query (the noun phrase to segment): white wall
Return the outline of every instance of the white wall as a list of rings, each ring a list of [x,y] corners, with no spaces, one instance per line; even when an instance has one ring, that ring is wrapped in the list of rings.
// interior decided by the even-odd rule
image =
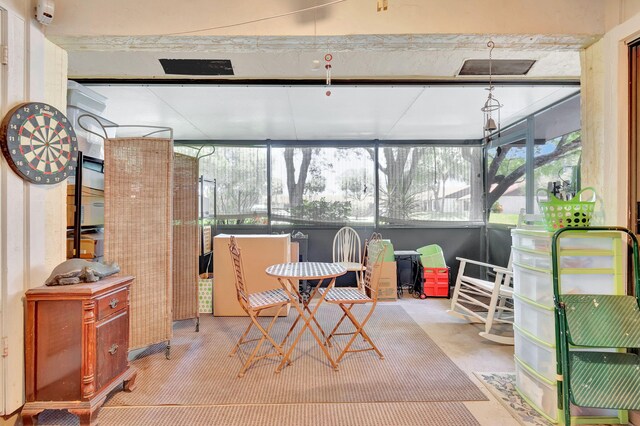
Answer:
[[[640,36],[640,14],[636,14],[620,24],[614,27],[604,35],[602,42],[587,49],[583,56],[583,72],[582,79],[585,104],[583,106],[583,127],[586,131],[584,155],[585,165],[583,176],[585,183],[596,187],[603,201],[606,212],[606,224],[627,226],[629,209],[629,178],[628,85],[628,51],[627,44]]]
[[[53,186],[46,191],[45,206],[45,228],[46,232],[45,247],[45,265],[47,274],[56,266],[66,259],[66,182]],[[67,52],[50,42],[45,40],[44,101],[65,113],[67,102]]]
[[[24,401],[23,300],[25,290],[42,284],[55,264],[64,259],[64,244],[65,216],[53,217],[63,211],[65,201],[63,184],[53,187],[36,186],[26,183],[11,170],[3,158],[0,162],[0,296],[2,313],[1,336],[6,342],[6,353],[2,360],[2,372],[0,410],[6,415],[20,408]],[[2,66],[2,95],[0,107],[3,117],[14,105],[27,101],[43,101],[52,103],[57,106],[64,106],[66,102],[60,86],[66,80],[66,56],[56,47],[45,40],[42,28],[33,18],[33,5],[31,1],[17,0],[0,0],[0,7],[4,9],[6,19],[2,24],[6,36],[2,43],[8,44],[9,64]],[[45,77],[48,71],[52,72],[45,82]]]
[[[582,72],[581,85],[581,108],[582,160],[581,181],[582,187],[593,187],[603,202],[602,206],[606,207],[604,222],[609,224],[609,210],[611,192],[605,190],[604,175],[605,177],[604,162],[608,145],[603,143],[604,137],[604,64],[603,60],[604,54],[604,42],[601,40],[581,52],[581,68]]]

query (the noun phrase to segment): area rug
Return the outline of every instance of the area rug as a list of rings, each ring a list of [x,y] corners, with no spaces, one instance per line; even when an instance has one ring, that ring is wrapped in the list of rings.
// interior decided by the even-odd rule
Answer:
[[[243,378],[236,377],[244,357],[240,356],[228,357],[229,352],[248,324],[249,319],[245,317],[201,317],[200,332],[195,332],[192,321],[183,321],[174,327],[174,337],[171,342],[171,359],[165,359],[163,345],[155,345],[131,363],[139,370],[136,390],[130,393],[119,392],[106,402],[108,406],[259,404],[400,402],[459,401],[488,400],[465,373],[457,367],[400,306],[379,305],[365,328],[386,358],[381,361],[373,351],[348,354],[341,363],[338,372],[332,369],[322,351],[308,331],[304,333],[293,354],[293,363],[278,374],[273,372],[279,362],[272,358],[262,359],[249,369]],[[329,331],[341,315],[338,306],[326,305],[320,309],[318,320]],[[288,317],[278,319],[276,336],[278,342],[284,335],[295,317],[292,312]],[[356,316],[361,316],[366,312],[356,309]],[[363,339],[356,339],[357,345],[363,345]],[[334,358],[338,350],[334,346]]]
[[[105,407],[98,413],[99,426],[152,425],[227,426],[335,426],[339,425],[352,426],[438,426],[455,424],[457,426],[480,426],[462,402],[419,402],[421,403],[349,404],[300,404],[204,406],[121,407]],[[38,424],[42,426],[78,426],[78,421],[76,417],[65,412],[55,411],[47,411],[40,415]]]
[[[525,401],[517,392],[515,386],[515,373],[473,373],[501,403],[520,424],[527,426],[547,426],[552,425]]]

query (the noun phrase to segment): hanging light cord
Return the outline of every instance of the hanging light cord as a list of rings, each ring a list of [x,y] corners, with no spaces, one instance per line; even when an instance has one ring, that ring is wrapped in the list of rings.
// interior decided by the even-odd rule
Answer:
[[[492,80],[492,50],[493,50],[495,46],[494,42],[490,40],[487,44],[488,45],[486,46],[490,48],[489,55],[489,89],[490,97],[493,89]]]
[[[288,16],[322,8],[347,1],[348,0],[334,0],[326,3],[297,10],[280,14],[257,19],[242,22],[231,24],[219,26],[187,31],[163,34],[171,36],[178,35],[190,34],[207,31],[222,29],[245,25],[278,18]]]

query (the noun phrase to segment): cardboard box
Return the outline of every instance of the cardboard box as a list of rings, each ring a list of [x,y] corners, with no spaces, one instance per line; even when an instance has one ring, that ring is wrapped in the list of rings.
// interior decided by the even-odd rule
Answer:
[[[82,234],[80,241],[80,258],[85,259],[92,259],[101,258],[104,254],[104,239],[102,233],[91,233],[87,234]],[[74,254],[73,252],[74,244],[73,238],[67,238],[67,258],[72,258]]]
[[[385,261],[381,263],[381,269],[379,281],[378,296],[378,300],[383,301],[393,301],[397,300],[397,276],[396,261],[390,262]]]
[[[380,288],[378,292],[378,300],[382,302],[389,301],[396,301],[397,299],[397,289],[391,288]]]
[[[298,262],[299,260],[299,243],[297,242],[291,242],[291,249],[290,256],[291,262]]]
[[[287,263],[291,261],[290,234],[280,235],[236,235],[237,240],[241,253],[246,284],[250,293],[281,288],[277,279],[266,274],[266,268],[274,264]],[[215,316],[247,316],[237,300],[234,271],[229,250],[229,235],[220,234],[213,238],[214,244],[213,257],[214,267],[213,272],[214,276],[213,291],[213,312]],[[261,315],[273,316],[277,308],[265,310]],[[282,311],[281,315],[288,315],[289,308]]]
[[[80,259],[86,259],[90,260],[95,257],[96,247],[96,241],[92,239],[81,238],[80,243]],[[74,257],[74,240],[71,238],[67,238],[67,258],[69,259]]]
[[[82,189],[82,198],[89,197],[97,197],[104,198],[104,190],[83,186]],[[74,197],[75,193],[75,185],[67,185],[67,197]]]

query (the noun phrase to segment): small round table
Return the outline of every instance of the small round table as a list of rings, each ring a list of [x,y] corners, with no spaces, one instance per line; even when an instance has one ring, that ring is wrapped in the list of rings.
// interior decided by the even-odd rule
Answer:
[[[348,272],[345,267],[335,263],[309,262],[296,262],[269,266],[266,270],[267,275],[276,277],[284,290],[288,295],[299,314],[283,340],[283,346],[301,318],[305,323],[296,337],[275,372],[280,372],[284,365],[288,363],[291,355],[303,332],[308,328],[325,354],[334,370],[338,370],[338,365],[332,358],[323,341],[321,341],[316,332],[311,326],[311,320],[315,323],[322,336],[326,341],[326,336],[315,316],[329,289],[334,286],[336,278]],[[292,282],[299,279],[312,280],[318,280],[318,283],[307,300],[303,299],[299,291],[297,283]],[[309,304],[325,280],[330,280],[327,286],[327,291],[321,294],[313,310],[309,309]]]

